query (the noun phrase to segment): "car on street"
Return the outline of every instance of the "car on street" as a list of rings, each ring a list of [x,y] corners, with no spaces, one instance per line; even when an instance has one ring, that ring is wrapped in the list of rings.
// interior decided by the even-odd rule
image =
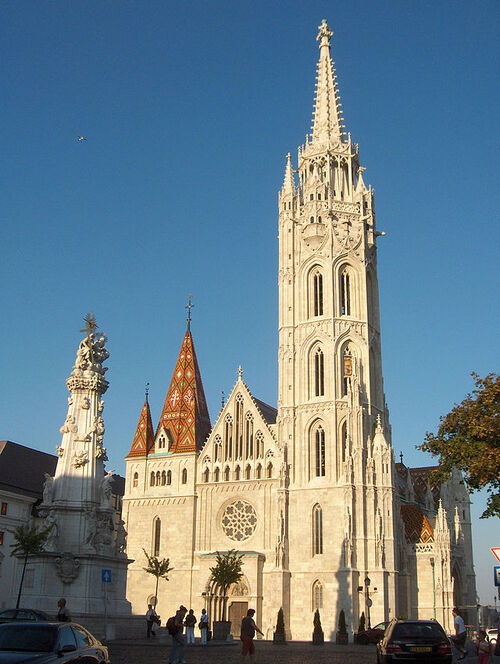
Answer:
[[[498,628],[489,628],[485,630],[488,638],[491,644],[495,645],[497,643],[498,635]]]
[[[53,618],[47,614],[39,610],[36,610],[24,608],[19,608],[15,609],[7,609],[1,612],[0,613],[0,623],[19,621],[51,621]]]
[[[358,631],[356,638],[356,642],[362,645],[366,645],[370,643],[376,644],[383,637],[385,630],[390,623],[388,622],[383,622],[378,624],[371,628],[365,629],[367,630]]]
[[[452,664],[452,653],[451,644],[442,626],[436,620],[393,620],[387,628],[383,637],[377,645],[377,664],[390,664],[398,662],[429,664]]]
[[[76,623],[34,622],[13,622],[0,625],[0,664],[59,664],[77,663],[82,664],[110,664],[107,646],[103,645],[84,628]]]

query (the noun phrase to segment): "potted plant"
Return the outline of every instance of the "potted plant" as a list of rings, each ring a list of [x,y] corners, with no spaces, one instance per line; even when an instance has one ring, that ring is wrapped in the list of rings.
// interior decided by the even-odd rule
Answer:
[[[227,640],[231,629],[231,622],[226,620],[227,608],[227,592],[231,585],[238,582],[243,575],[241,570],[243,554],[237,554],[234,549],[222,554],[217,552],[216,565],[210,569],[211,575],[211,582],[222,598],[222,620],[213,620],[213,636],[214,640]]]
[[[278,612],[277,619],[276,628],[273,637],[273,644],[286,644],[284,621],[283,609],[281,607]]]
[[[313,621],[314,627],[312,643],[314,645],[324,645],[324,634],[322,629],[319,610],[316,608]]]
[[[348,635],[346,626],[345,615],[344,610],[341,610],[339,615],[338,630],[336,636],[336,644],[341,645],[348,645]]]

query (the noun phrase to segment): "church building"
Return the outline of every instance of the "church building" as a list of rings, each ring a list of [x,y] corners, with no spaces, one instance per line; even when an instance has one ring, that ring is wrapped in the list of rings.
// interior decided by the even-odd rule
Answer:
[[[296,166],[287,155],[283,185],[279,193],[279,296],[278,409],[254,397],[239,368],[234,388],[213,424],[210,420],[188,315],[188,324],[157,427],[153,423],[147,396],[128,455],[123,513],[128,533],[127,556],[135,561],[128,566],[127,595],[135,613],[144,613],[148,602],[154,601],[154,578],[144,572],[145,553],[169,558],[174,569],[159,591],[158,612],[166,619],[181,602],[198,613],[206,607],[211,620],[218,620],[221,602],[209,579],[217,553],[234,549],[243,555],[243,579],[229,590],[228,611],[235,635],[248,607],[256,608],[256,622],[271,639],[278,611],[282,606],[288,638],[311,639],[314,611],[319,608],[325,639],[334,641],[340,613],[343,609],[350,634],[357,631],[362,612],[373,625],[396,616],[436,618],[449,630],[453,604],[469,609],[476,603],[468,494],[458,474],[442,487],[432,482],[431,469],[411,469],[395,461],[383,384],[377,270],[377,237],[373,190],[365,185],[358,147],[345,132],[335,69],[329,49],[332,33],[324,20],[317,36],[319,51],[312,131],[299,149]]]

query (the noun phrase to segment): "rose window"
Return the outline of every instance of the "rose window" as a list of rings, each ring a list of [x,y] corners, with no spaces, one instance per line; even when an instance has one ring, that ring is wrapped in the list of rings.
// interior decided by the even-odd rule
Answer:
[[[257,522],[257,516],[255,510],[251,504],[243,500],[238,500],[227,506],[223,514],[221,524],[226,535],[232,540],[241,541],[245,540],[252,536],[256,528]]]

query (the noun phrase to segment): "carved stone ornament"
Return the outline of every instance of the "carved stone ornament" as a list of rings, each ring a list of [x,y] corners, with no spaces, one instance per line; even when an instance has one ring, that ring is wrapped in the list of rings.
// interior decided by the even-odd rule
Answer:
[[[59,458],[61,458],[64,454],[64,448],[58,445],[57,447],[56,445],[56,451]]]
[[[84,397],[81,404],[81,408],[85,410],[88,410],[90,407],[90,400],[88,397]]]
[[[108,460],[106,449],[105,447],[101,446],[97,446],[95,455],[97,459],[101,459],[103,462]]]
[[[80,565],[80,560],[71,553],[65,552],[56,559],[56,572],[64,584],[70,584],[78,577]]]
[[[69,433],[76,433],[77,431],[77,426],[74,418],[69,412],[64,423],[60,429],[60,433],[62,434]]]
[[[79,454],[75,454],[73,458],[73,465],[75,468],[79,468],[85,466],[89,461],[87,452],[83,451]]]

